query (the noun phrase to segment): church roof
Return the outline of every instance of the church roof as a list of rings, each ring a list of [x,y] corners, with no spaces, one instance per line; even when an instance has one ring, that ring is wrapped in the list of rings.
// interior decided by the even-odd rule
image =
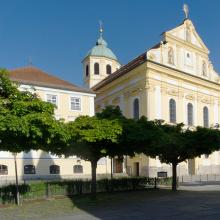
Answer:
[[[136,67],[147,61],[147,53],[148,51],[145,52],[127,64],[123,66],[118,70],[107,77],[93,87],[92,86],[93,91],[97,91],[98,90],[104,86],[127,73]],[[180,28],[184,28],[182,27],[187,23],[188,26],[191,25],[193,30],[193,34],[195,35],[195,39],[198,40],[198,45],[200,46],[195,45],[193,45],[198,47],[196,48],[201,48],[206,51],[208,51],[207,47],[205,45],[201,39],[198,34],[195,30],[195,28],[191,21],[187,18],[185,19],[184,19],[182,23],[177,26],[176,28],[170,30],[163,33],[163,35],[169,32],[171,34],[176,31]],[[160,48],[161,44],[162,43],[158,43],[148,50],[150,51],[152,49],[156,49]],[[165,44],[167,43],[166,39],[163,39],[163,44]],[[162,65],[158,61],[157,64]]]
[[[37,86],[50,88],[59,89],[77,92],[88,93],[94,93],[94,92],[88,89],[82,88],[66,81],[59,78],[51,75],[35,67],[30,66],[26,66],[28,67],[19,68],[12,70],[9,71],[9,76],[12,81],[22,84]]]
[[[147,55],[145,51],[144,53],[134,59],[127,64],[123,66],[115,72],[104,79],[93,87],[92,88],[93,91],[95,91],[111,82],[120,77],[124,75],[131,70],[145,62],[147,59]]]

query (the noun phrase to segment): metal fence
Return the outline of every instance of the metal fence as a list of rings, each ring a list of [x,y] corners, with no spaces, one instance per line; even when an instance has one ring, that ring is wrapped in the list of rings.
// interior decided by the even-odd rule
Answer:
[[[220,182],[220,174],[204,174],[202,175],[191,175],[183,176],[179,176],[179,183],[183,183],[198,182]]]

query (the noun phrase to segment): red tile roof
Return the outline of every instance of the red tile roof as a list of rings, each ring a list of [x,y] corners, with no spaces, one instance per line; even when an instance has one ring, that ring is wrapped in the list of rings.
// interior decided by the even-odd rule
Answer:
[[[9,71],[9,76],[11,80],[17,82],[21,84],[25,84],[30,85],[44,87],[57,89],[66,90],[78,92],[87,93],[95,93],[91,90],[79,87],[73,84],[59,78],[51,75],[35,67],[30,66],[28,67],[19,68],[12,70]]]

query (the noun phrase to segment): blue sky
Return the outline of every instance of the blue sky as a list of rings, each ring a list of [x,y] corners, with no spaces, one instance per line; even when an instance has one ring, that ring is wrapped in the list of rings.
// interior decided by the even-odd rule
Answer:
[[[104,37],[110,47],[117,56],[122,64],[126,64],[130,60],[160,41],[160,34],[164,31],[171,29],[181,23],[184,18],[182,10],[183,3],[188,3],[190,11],[190,17],[202,39],[210,50],[210,57],[216,70],[220,73],[220,45],[219,41],[220,37],[220,15],[219,11],[220,7],[220,0],[120,0],[84,0],[82,1],[76,0],[0,0],[0,67],[12,69],[19,67],[28,66],[30,56],[34,66],[38,67],[52,74],[82,86],[82,68],[81,61],[89,50],[95,43],[98,36],[98,23],[101,19],[104,24]]]

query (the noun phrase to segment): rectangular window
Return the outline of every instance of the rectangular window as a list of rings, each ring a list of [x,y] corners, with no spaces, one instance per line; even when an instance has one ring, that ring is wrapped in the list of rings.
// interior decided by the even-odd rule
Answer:
[[[46,101],[53,104],[57,106],[57,95],[47,94]]]
[[[76,97],[72,97],[70,98],[71,106],[71,110],[81,110],[81,102],[80,98]]]

